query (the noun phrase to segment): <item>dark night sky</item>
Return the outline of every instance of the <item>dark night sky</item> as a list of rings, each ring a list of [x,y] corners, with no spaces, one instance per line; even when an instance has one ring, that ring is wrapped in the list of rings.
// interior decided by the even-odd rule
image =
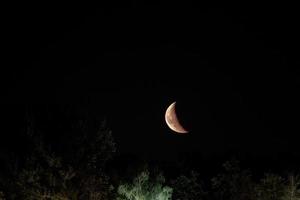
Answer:
[[[246,154],[275,156],[281,153],[300,154],[298,146],[299,136],[299,61],[299,33],[298,28],[299,12],[293,6],[279,5],[272,7],[261,5],[220,5],[210,6],[187,1],[183,4],[178,2],[142,3],[124,1],[99,5],[59,4],[9,5],[4,25],[4,61],[8,60],[3,66],[4,70],[1,74],[3,101],[1,110],[5,128],[1,135],[2,144],[10,144],[20,131],[25,108],[30,104],[44,116],[47,109],[54,117],[59,115],[58,110],[73,107],[88,110],[92,115],[106,116],[122,152],[133,152],[139,155],[154,157],[168,157],[180,152],[196,152],[207,155],[220,154],[227,152],[241,152]],[[175,135],[166,126],[164,120],[165,108],[174,101],[178,102],[178,113],[184,125],[192,131],[186,136]]]

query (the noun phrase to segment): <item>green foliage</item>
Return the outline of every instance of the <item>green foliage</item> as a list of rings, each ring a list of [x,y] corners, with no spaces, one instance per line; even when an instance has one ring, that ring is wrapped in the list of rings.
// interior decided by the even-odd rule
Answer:
[[[256,192],[256,199],[259,200],[300,200],[300,181],[299,176],[290,175],[288,178],[284,178],[278,175],[272,174],[265,174],[264,176],[256,186],[255,188]]]
[[[141,173],[135,178],[134,179],[132,183],[128,183],[122,184],[118,187],[118,195],[117,199],[120,200],[170,200],[172,196],[172,188],[168,187],[169,186],[164,186],[165,180],[163,176],[159,175],[153,180],[150,179],[148,171],[144,171]]]
[[[108,177],[104,175],[100,175],[85,173],[80,170],[74,168],[70,166],[62,164],[59,159],[55,157],[51,157],[47,165],[42,166],[38,162],[34,162],[31,166],[24,169],[18,174],[16,183],[19,189],[22,199],[29,199],[33,200],[44,199],[58,200],[69,199],[108,199],[109,195],[109,186]]]
[[[106,162],[112,158],[116,150],[116,146],[110,130],[106,128],[106,122],[104,121],[100,122],[100,126],[96,129],[92,129],[91,126],[94,125],[87,120],[81,120],[73,124],[72,128],[72,132],[77,133],[77,137],[73,140],[71,146],[69,147],[70,153],[68,153],[68,156],[71,156],[71,163],[80,167],[93,171],[97,171],[105,166]]]
[[[288,179],[287,184],[285,184],[283,199],[284,200],[300,200],[300,176],[298,175],[290,175]]]
[[[267,173],[258,182],[252,181],[250,170],[241,170],[239,167],[239,163],[235,160],[227,161],[224,165],[225,172],[217,176],[212,179],[212,186],[214,190],[213,192],[216,199],[243,200],[243,199],[250,200],[300,200],[300,180],[299,176],[292,175],[287,178],[274,174]]]
[[[273,174],[265,174],[263,178],[260,181],[255,188],[256,192],[256,199],[259,200],[281,200],[284,195],[284,180],[281,176]]]
[[[66,143],[71,144],[72,150],[66,154],[59,155],[53,150],[45,144],[40,132],[37,131],[33,125],[32,121],[29,121],[27,133],[31,139],[33,148],[32,154],[26,160],[24,166],[19,167],[14,170],[14,189],[16,194],[11,194],[9,199],[40,200],[78,200],[82,199],[93,200],[106,200],[112,198],[112,187],[109,182],[109,178],[104,172],[105,163],[110,159],[115,151],[115,145],[110,131],[102,124],[96,133],[89,133],[85,122],[79,122],[78,126],[74,126],[77,131],[79,131],[78,137],[73,140],[70,138]]]
[[[203,183],[199,181],[197,172],[192,171],[190,175],[180,175],[175,179],[170,182],[170,187],[166,185],[166,181],[163,175],[151,176],[146,166],[138,170],[130,171],[134,174],[138,171],[143,171],[136,176],[130,175],[136,177],[130,182],[126,182],[119,185],[116,190],[112,186],[109,178],[104,170],[107,162],[112,158],[116,150],[115,144],[112,135],[103,122],[96,128],[86,120],[80,120],[73,124],[71,131],[72,135],[62,140],[62,148],[53,148],[50,144],[46,144],[42,133],[38,131],[32,119],[29,119],[26,132],[29,139],[26,143],[32,148],[29,155],[23,156],[27,159],[20,159],[10,165],[5,164],[5,169],[9,168],[11,173],[0,173],[0,200],[11,199],[34,200],[133,200],[180,200],[202,200],[206,199],[225,200],[300,200],[300,175],[291,175],[287,177],[269,173],[264,175],[261,179],[253,180],[250,171],[241,169],[237,160],[232,160],[228,161],[223,164],[223,171],[212,178],[210,183],[206,183],[204,190]]]
[[[213,178],[212,179],[212,188],[214,189],[214,193],[217,199],[221,200],[225,199],[236,200],[249,200],[254,199],[253,191],[254,184],[252,180],[250,171],[248,170],[241,170],[239,166],[239,162],[237,160],[233,159],[233,160],[225,162],[223,165],[225,171],[222,173]]]
[[[197,199],[199,200],[204,199],[207,194],[206,193],[203,189],[202,185],[198,180],[198,174],[194,171],[192,171],[190,176],[188,176],[182,175],[176,178],[175,180],[171,181],[171,187],[173,188],[173,192],[172,199],[175,200],[193,200]]]

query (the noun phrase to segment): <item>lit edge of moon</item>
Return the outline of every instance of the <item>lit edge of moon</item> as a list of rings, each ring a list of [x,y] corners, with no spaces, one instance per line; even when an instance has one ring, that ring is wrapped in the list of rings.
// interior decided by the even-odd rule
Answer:
[[[169,128],[174,131],[178,133],[185,134],[189,132],[185,129],[183,127],[179,122],[178,118],[177,117],[175,108],[176,102],[173,102],[167,109],[165,115],[165,120]]]

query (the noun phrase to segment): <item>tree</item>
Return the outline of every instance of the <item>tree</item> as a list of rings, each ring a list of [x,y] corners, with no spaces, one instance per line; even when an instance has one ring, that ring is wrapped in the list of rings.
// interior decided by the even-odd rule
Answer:
[[[250,200],[254,199],[253,189],[254,185],[253,180],[252,182],[251,174],[249,170],[241,170],[239,166],[239,162],[237,160],[233,159],[232,160],[225,162],[223,165],[225,172],[220,174],[213,178],[212,179],[212,187],[214,190],[217,199],[220,200],[228,199],[233,200]]]
[[[283,198],[284,192],[284,180],[281,176],[267,173],[264,176],[256,186],[255,188],[256,198],[258,200],[279,200]]]
[[[196,199],[200,200],[205,198],[206,194],[204,191],[201,183],[199,183],[198,178],[198,174],[194,171],[192,171],[190,175],[191,176],[188,176],[182,175],[176,178],[175,180],[171,181],[171,185],[173,189],[173,194],[172,196],[173,200],[194,200]]]
[[[172,188],[169,187],[164,185],[165,181],[164,177],[161,174],[157,176],[154,180],[151,180],[149,176],[149,172],[147,170],[142,172],[135,178],[134,179],[132,183],[127,183],[121,184],[118,188],[118,195],[117,199],[120,200],[170,200],[172,196]]]
[[[300,176],[298,175],[290,175],[288,178],[287,184],[285,185],[284,190],[283,200],[300,200]]]
[[[27,134],[30,139],[32,147],[32,152],[25,161],[24,166],[18,166],[14,171],[14,178],[16,195],[11,194],[9,199],[48,200],[73,200],[71,199],[106,200],[112,198],[111,187],[109,182],[109,178],[105,173],[104,168],[107,161],[112,158],[115,149],[115,145],[110,130],[108,130],[104,122],[100,123],[100,127],[94,132],[89,130],[87,121],[79,121],[73,127],[73,131],[79,131],[75,138],[70,137],[64,145],[72,147],[69,149],[65,146],[66,154],[60,154],[50,146],[46,145],[42,136],[43,134],[37,130],[33,120],[29,118],[27,126]]]

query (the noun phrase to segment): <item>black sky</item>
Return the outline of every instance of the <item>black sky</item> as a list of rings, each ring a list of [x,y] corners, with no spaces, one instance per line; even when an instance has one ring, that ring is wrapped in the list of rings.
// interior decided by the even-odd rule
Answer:
[[[106,116],[122,152],[130,152],[140,155],[154,157],[166,157],[173,156],[178,152],[196,152],[207,155],[221,154],[228,152],[241,152],[245,154],[276,156],[282,154],[299,155],[299,83],[299,34],[298,27],[299,14],[295,7],[286,5],[217,5],[211,6],[188,1],[183,3],[175,2],[121,2],[94,5],[43,3],[38,4],[10,5],[7,9],[4,25],[4,51],[3,70],[1,74],[2,98],[2,114],[5,130],[0,134],[4,145],[16,137],[22,126],[21,120],[28,105],[32,107],[45,117],[49,111],[54,119],[59,116],[61,111],[71,107],[80,110],[86,110],[96,116]],[[178,114],[186,127],[191,130],[189,135],[183,137],[173,134],[164,124],[164,111],[172,101],[178,101]]]

